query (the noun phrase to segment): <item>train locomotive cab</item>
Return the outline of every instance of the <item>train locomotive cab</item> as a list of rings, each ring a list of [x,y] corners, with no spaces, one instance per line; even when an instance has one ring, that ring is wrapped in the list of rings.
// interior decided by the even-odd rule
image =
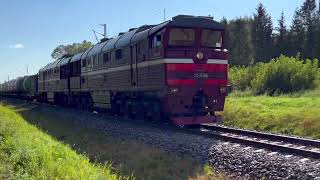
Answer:
[[[164,38],[165,72],[167,90],[166,95],[163,99],[164,108],[173,123],[180,125],[215,123],[223,121],[221,117],[216,116],[214,112],[219,111],[223,111],[225,99],[227,95],[228,76],[227,72],[228,68],[227,51],[223,46],[224,38],[224,28],[222,24],[214,21],[210,17],[176,16],[168,25],[165,30]]]

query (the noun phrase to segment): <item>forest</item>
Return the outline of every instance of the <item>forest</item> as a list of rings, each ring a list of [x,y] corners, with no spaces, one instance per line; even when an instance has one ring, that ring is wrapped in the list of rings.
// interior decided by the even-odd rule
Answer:
[[[268,62],[272,59],[280,56],[280,54],[291,57],[297,57],[303,59],[319,59],[320,55],[320,7],[317,5],[315,0],[305,0],[301,6],[296,8],[293,19],[291,21],[291,26],[287,25],[286,12],[284,11],[279,15],[278,24],[273,24],[272,19],[264,5],[260,3],[253,14],[253,16],[245,17],[240,17],[230,20],[224,18],[220,21],[226,26],[225,41],[225,45],[229,52],[229,61],[231,65],[242,65],[246,66],[261,62]]]

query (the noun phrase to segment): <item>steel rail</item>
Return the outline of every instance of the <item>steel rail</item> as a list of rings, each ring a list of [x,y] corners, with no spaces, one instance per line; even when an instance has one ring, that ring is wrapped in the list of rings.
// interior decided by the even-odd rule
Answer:
[[[238,129],[229,127],[213,125],[204,125],[201,127],[215,131],[223,132],[227,133],[231,133],[240,135],[253,136],[255,137],[268,139],[286,142],[297,144],[302,144],[300,145],[319,147],[320,149],[320,140],[309,139],[305,138],[290,136],[285,135],[275,134],[268,133],[255,131],[243,129]]]
[[[227,127],[225,131],[225,127],[224,127],[212,125],[204,125],[206,126],[201,126],[205,129],[207,129],[207,131],[201,131],[195,132],[194,130],[194,133],[208,137],[221,139],[222,140],[232,142],[249,145],[254,147],[268,149],[272,151],[276,151],[286,153],[290,153],[298,155],[305,157],[309,157],[313,158],[320,159],[320,151],[317,151],[295,147],[291,147],[289,146],[276,144],[275,142],[269,142],[257,140],[250,139],[243,137],[238,137],[220,133],[228,131],[229,133],[233,133],[239,135],[248,135],[253,136],[257,138],[261,138],[263,137],[259,136],[261,133],[264,138],[268,137],[268,140],[272,140],[279,139],[286,140],[283,138],[288,136],[281,136],[278,138],[273,138],[279,136],[277,135],[271,135],[267,133],[263,133],[252,131],[243,130],[237,129],[230,130]],[[309,139],[306,139],[308,140],[302,141],[303,140],[297,141],[295,143],[299,142],[303,142],[305,145]],[[291,142],[296,137],[289,137],[290,141]],[[310,141],[314,144],[317,144],[315,139]],[[243,131],[247,133],[241,134],[241,133]]]

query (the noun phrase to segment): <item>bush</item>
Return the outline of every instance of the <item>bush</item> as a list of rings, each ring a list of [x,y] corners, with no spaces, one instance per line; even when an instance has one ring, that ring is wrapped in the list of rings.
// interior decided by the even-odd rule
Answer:
[[[239,90],[243,91],[247,89],[250,85],[250,83],[254,77],[253,78],[253,73],[252,73],[254,68],[251,67],[239,66],[238,67],[234,67],[230,68],[228,74],[229,72],[229,80],[236,89]]]
[[[279,93],[289,93],[307,89],[311,89],[315,88],[318,80],[319,75],[318,64],[318,60],[308,60],[303,61],[296,58],[292,58],[281,56],[277,59],[273,59],[268,63],[260,63],[250,67],[234,67],[230,68],[229,73],[229,79],[231,83],[236,89],[241,90],[250,90],[256,94],[263,94],[265,93],[273,95]]]

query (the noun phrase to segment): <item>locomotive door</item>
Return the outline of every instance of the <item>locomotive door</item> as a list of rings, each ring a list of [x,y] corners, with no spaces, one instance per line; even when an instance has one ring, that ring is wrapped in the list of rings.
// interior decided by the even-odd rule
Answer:
[[[131,51],[131,85],[133,86],[137,86],[138,84],[138,75],[137,58],[137,47],[138,46],[134,45],[130,47]]]

